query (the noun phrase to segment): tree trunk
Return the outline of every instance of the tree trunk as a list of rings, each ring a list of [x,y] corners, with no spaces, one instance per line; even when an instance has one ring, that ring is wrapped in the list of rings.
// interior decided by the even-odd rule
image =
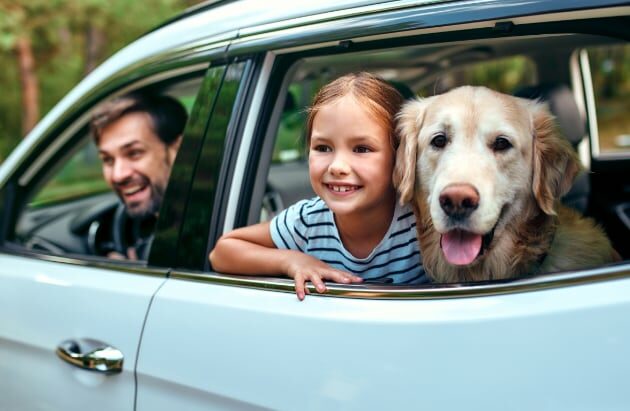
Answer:
[[[86,75],[92,71],[98,64],[102,53],[103,47],[105,44],[105,34],[101,29],[89,24],[86,31],[86,55],[84,73]]]
[[[16,46],[19,68],[19,74],[21,82],[22,96],[22,130],[24,136],[36,125],[39,118],[39,97],[38,80],[35,71],[35,64],[32,46],[30,38],[23,36],[17,40]]]

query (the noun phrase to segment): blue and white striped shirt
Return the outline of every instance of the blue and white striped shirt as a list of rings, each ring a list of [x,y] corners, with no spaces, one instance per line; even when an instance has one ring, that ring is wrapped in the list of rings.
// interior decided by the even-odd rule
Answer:
[[[313,256],[335,268],[357,275],[368,282],[402,284],[421,284],[429,281],[424,272],[417,239],[415,218],[411,208],[401,206],[397,203],[392,222],[384,238],[366,258],[356,258],[343,247],[335,222],[333,214],[323,200],[317,197],[311,199],[299,201],[273,218],[270,224],[271,237],[277,248],[297,250]]]

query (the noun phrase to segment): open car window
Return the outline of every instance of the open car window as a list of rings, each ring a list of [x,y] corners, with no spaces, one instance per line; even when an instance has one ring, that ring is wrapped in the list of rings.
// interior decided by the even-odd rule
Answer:
[[[203,73],[186,75],[118,93],[100,101],[58,137],[49,152],[44,152],[34,164],[28,178],[23,178],[18,199],[19,207],[13,233],[9,235],[14,245],[22,246],[28,250],[47,254],[95,257],[113,257],[112,251],[136,244],[143,249],[133,257],[139,261],[146,260],[151,246],[155,222],[145,219],[140,224],[129,217],[119,197],[111,188],[104,177],[103,163],[89,126],[94,111],[105,103],[128,93],[143,93],[148,96],[167,96],[177,102],[189,116],[196,99],[203,77]],[[169,166],[165,163],[154,168],[158,171]]]
[[[399,54],[421,54],[423,49],[418,50],[401,50],[366,52],[350,56],[328,56],[300,61],[286,91],[283,108],[279,121],[271,158],[266,190],[260,208],[260,221],[267,221],[283,209],[300,200],[314,196],[308,177],[308,151],[305,141],[305,129],[307,109],[318,89],[329,81],[350,71],[367,70],[386,79],[399,90],[406,99],[430,96],[441,93],[462,85],[474,85],[485,86],[504,93],[512,94],[523,88],[537,84],[538,74],[536,64],[528,55],[519,54],[494,59],[489,52],[471,53],[470,62],[464,59],[469,52],[467,48],[461,48],[454,56],[440,57],[446,61],[450,58],[457,59],[458,64],[450,68],[432,70],[424,69],[420,64],[417,70],[406,68],[396,69],[388,59],[396,59]],[[368,61],[372,59],[383,63],[384,68],[356,65],[350,61]],[[434,58],[431,53],[439,54],[437,50],[429,49],[423,59],[428,60]],[[438,67],[447,63],[435,63]],[[350,63],[348,68],[344,68],[344,64]]]
[[[392,41],[392,47],[354,52],[317,53],[312,51],[303,57],[294,58],[286,70],[267,135],[259,167],[257,188],[252,196],[248,224],[269,220],[297,201],[315,196],[310,184],[308,170],[308,153],[305,144],[305,128],[308,105],[321,86],[348,72],[368,71],[389,81],[408,99],[438,95],[463,85],[483,86],[507,94],[544,103],[556,120],[560,133],[578,154],[584,171],[578,173],[572,187],[561,200],[564,205],[594,220],[609,236],[613,246],[622,259],[628,258],[625,238],[630,232],[630,226],[621,222],[628,220],[627,212],[611,216],[611,208],[626,210],[629,198],[621,194],[615,196],[614,202],[597,198],[602,186],[593,187],[589,170],[590,162],[581,149],[591,136],[588,131],[588,122],[583,93],[587,79],[576,68],[573,56],[581,50],[588,49],[591,63],[611,72],[619,84],[614,92],[605,92],[602,72],[593,75],[599,124],[604,128],[604,136],[614,127],[622,127],[624,123],[612,114],[621,112],[625,100],[624,76],[618,73],[627,63],[627,45],[615,38],[589,34],[568,33],[484,39],[446,43],[398,46]],[[613,144],[624,144],[626,131],[616,129]],[[605,177],[619,185],[627,184],[622,176]],[[559,93],[570,104],[560,103],[555,100]],[[605,100],[607,95],[614,95],[614,100]]]

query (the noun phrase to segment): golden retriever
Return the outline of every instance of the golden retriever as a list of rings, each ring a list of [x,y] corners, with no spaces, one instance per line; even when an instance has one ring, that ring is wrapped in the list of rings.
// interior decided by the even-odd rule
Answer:
[[[434,281],[442,283],[480,281],[518,277],[524,275],[591,267],[613,261],[616,254],[603,231],[591,220],[560,204],[558,199],[569,190],[580,166],[576,153],[565,139],[558,134],[554,119],[544,104],[499,93],[484,87],[463,86],[443,94],[406,103],[397,117],[400,140],[393,177],[402,203],[411,202],[414,209],[423,263],[427,272]]]

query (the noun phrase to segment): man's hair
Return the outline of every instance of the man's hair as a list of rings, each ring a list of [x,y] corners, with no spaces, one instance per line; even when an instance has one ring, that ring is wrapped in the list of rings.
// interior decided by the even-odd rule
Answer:
[[[90,127],[94,139],[97,145],[103,130],[126,115],[133,113],[145,113],[149,116],[152,129],[165,145],[170,145],[182,134],[188,117],[186,110],[180,102],[170,96],[139,93],[133,93],[110,100],[98,107],[93,115]]]

